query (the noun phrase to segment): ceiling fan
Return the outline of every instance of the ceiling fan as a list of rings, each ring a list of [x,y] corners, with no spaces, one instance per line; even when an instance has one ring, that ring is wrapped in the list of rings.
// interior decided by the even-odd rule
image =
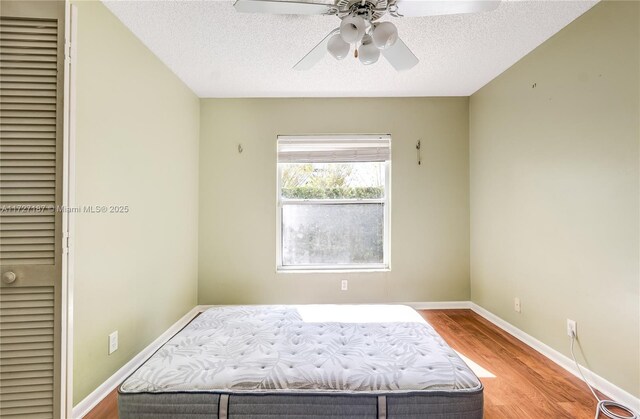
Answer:
[[[292,68],[299,70],[308,70],[320,61],[327,51],[336,59],[341,60],[349,55],[352,43],[354,47],[354,55],[364,66],[377,62],[381,54],[397,71],[409,70],[420,61],[399,37],[397,29],[392,22],[378,20],[386,14],[396,18],[444,15],[482,12],[496,9],[502,0],[336,0],[335,4],[320,3],[302,0],[295,1],[283,0],[235,0],[234,7],[238,12],[253,13],[312,15],[332,15],[341,19],[340,26],[332,31]]]

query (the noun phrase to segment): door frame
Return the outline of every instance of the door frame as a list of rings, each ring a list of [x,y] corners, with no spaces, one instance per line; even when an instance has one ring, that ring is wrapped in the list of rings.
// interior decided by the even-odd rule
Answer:
[[[76,87],[75,83],[77,32],[77,7],[69,0],[65,0],[64,70],[63,127],[63,143],[62,198],[62,227],[62,264],[61,287],[61,347],[60,368],[60,418],[66,418],[71,417],[73,405],[73,306],[74,266],[75,209],[76,129]]]

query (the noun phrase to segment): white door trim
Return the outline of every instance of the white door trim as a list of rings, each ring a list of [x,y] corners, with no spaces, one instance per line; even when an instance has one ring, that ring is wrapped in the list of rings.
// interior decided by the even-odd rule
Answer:
[[[65,0],[64,92],[63,107],[64,116],[63,132],[62,208],[56,209],[62,212],[62,243],[61,312],[61,338],[60,411],[60,418],[70,417],[73,405],[73,302],[74,270],[74,211],[69,210],[75,206],[75,165],[76,117],[75,86],[77,17],[77,7],[71,4],[70,0]]]

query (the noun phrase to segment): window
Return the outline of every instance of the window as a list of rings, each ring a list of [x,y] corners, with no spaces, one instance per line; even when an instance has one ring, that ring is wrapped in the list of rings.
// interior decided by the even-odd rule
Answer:
[[[278,136],[278,252],[277,259],[278,270],[360,270],[389,268],[390,138],[389,134],[360,136]]]

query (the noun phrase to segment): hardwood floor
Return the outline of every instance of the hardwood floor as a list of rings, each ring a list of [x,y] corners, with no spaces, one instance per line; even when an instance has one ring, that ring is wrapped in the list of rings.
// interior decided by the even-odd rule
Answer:
[[[424,310],[419,311],[452,348],[486,371],[476,372],[485,386],[484,395],[485,419],[558,419],[562,418],[581,419],[590,419],[594,417],[596,404],[590,392],[584,383],[540,354],[470,310]],[[117,395],[115,390],[92,410],[84,419],[117,419]]]
[[[483,377],[477,372],[485,388],[484,395],[485,418],[489,419],[516,418],[520,419],[527,418],[535,419],[550,418],[594,418],[596,406],[595,400],[584,383],[539,353],[470,310],[425,310],[420,313],[455,350],[489,372],[496,377]]]

